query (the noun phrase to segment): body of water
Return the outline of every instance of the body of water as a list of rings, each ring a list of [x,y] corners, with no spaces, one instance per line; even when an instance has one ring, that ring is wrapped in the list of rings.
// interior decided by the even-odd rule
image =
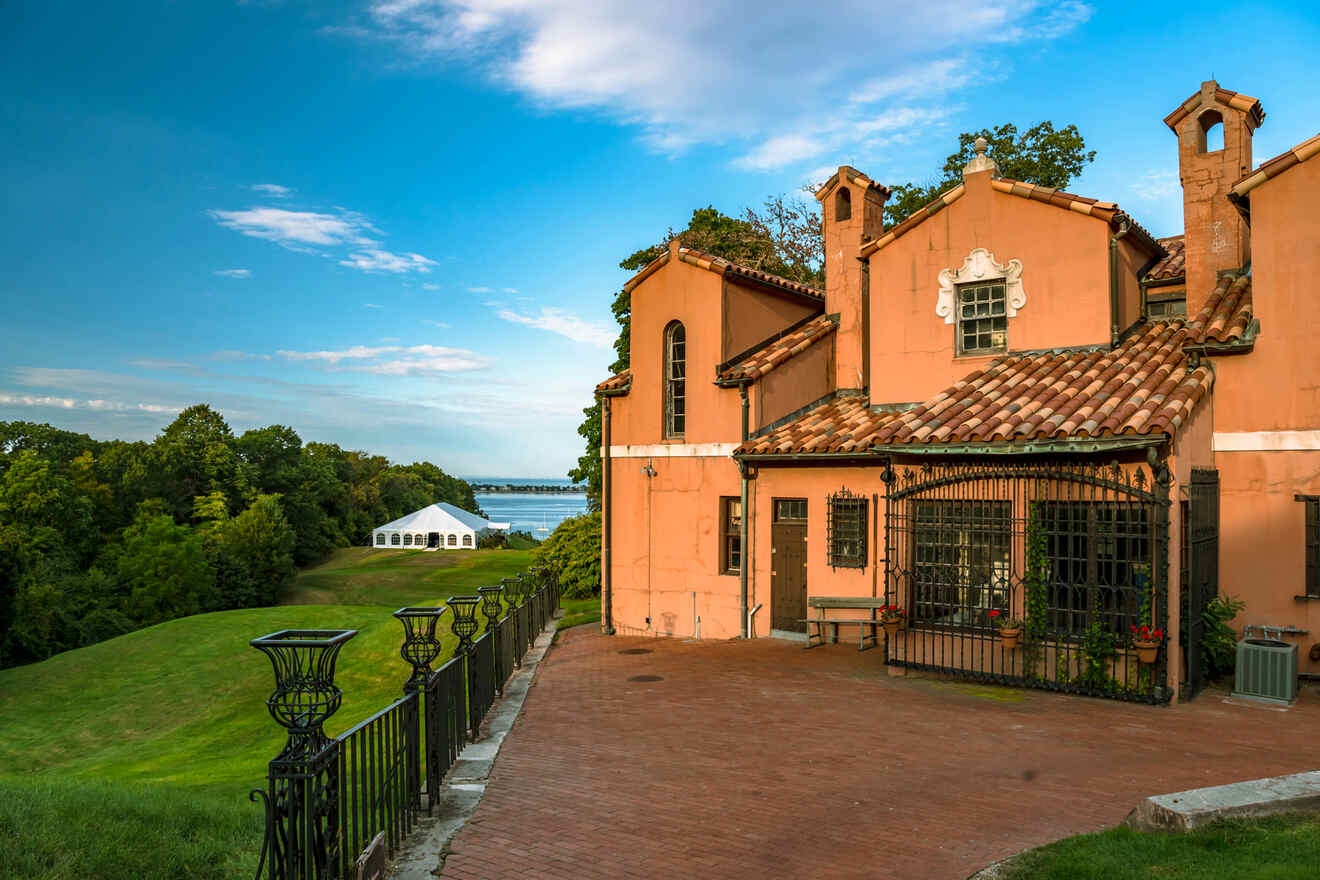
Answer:
[[[489,519],[498,522],[510,522],[512,530],[525,531],[539,538],[545,538],[562,520],[586,513],[587,507],[586,494],[540,494],[516,493],[476,493],[476,500]],[[558,478],[544,478],[465,477],[469,482],[502,485],[571,485],[569,480]],[[550,531],[538,531],[543,527]]]

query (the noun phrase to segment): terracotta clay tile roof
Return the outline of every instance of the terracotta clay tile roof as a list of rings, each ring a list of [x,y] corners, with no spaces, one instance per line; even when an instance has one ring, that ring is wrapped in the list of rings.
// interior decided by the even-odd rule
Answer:
[[[1153,254],[1163,255],[1164,251],[1153,237],[1115,203],[1105,202],[1003,177],[991,179],[991,185],[996,191],[1052,205],[1103,220],[1116,228],[1124,221],[1134,228]],[[964,184],[959,184],[911,215],[874,241],[863,246],[859,256],[866,257],[905,234],[961,197],[964,192]]]
[[[1265,115],[1259,99],[1221,88],[1217,88],[1214,99],[1222,104],[1247,113],[1258,128],[1263,123]],[[1171,130],[1176,130],[1177,124],[1201,106],[1201,93],[1199,89],[1163,120]]]
[[[1242,341],[1253,322],[1253,310],[1251,278],[1248,274],[1240,277],[1226,276],[1221,278],[1213,294],[1188,326],[1190,343],[1225,343]]]
[[[1212,386],[1212,375],[1205,365],[1191,370],[1181,346],[1190,338],[1183,322],[1157,322],[1113,350],[1065,351],[1000,357],[914,409],[899,414],[876,434],[878,444],[964,443],[1087,438],[1172,433],[1188,419],[1195,405]]]
[[[873,187],[882,191],[887,196],[891,193],[889,188],[876,182],[852,166],[843,166],[822,184],[815,194],[816,199],[820,201],[824,199],[832,188],[839,180],[841,170],[850,182],[865,187]]]
[[[625,393],[631,388],[631,369],[626,369],[599,383],[596,387],[596,392],[600,394],[620,394]]]
[[[1320,133],[1262,164],[1254,171],[1246,175],[1231,188],[1231,195],[1239,197],[1244,196],[1254,188],[1294,166],[1320,154]]]
[[[763,455],[813,453],[866,453],[874,442],[880,427],[896,417],[893,412],[872,412],[865,397],[842,397],[831,400],[800,417],[760,437],[752,438],[737,449],[734,454]]]
[[[740,361],[719,373],[718,380],[722,382],[734,382],[740,380],[754,380],[763,376],[835,331],[838,327],[835,319],[821,314],[781,337],[770,342]]]
[[[1166,280],[1176,278],[1182,278],[1185,274],[1185,239],[1183,235],[1157,239],[1158,243],[1167,251],[1167,255],[1147,273],[1146,280]]]
[[[683,262],[723,275],[732,275],[746,278],[823,302],[825,295],[824,291],[763,271],[731,262],[721,257],[688,247],[679,247],[678,251],[679,259]],[[668,263],[671,258],[671,251],[667,251],[642,269],[623,285],[624,291],[629,292],[652,274]]]

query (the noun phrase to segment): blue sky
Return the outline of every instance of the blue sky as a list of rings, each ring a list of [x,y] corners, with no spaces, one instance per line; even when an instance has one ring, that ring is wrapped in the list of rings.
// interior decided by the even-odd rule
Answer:
[[[222,411],[235,429],[288,423],[305,437],[410,460],[429,459],[453,473],[560,477],[582,451],[574,428],[613,355],[609,302],[627,276],[616,263],[708,203],[732,214],[851,163],[887,184],[932,178],[962,130],[1005,122],[1077,124],[1099,157],[1070,190],[1119,203],[1156,235],[1182,229],[1174,138],[1160,120],[1208,78],[1261,99],[1269,118],[1254,140],[1258,163],[1320,131],[1320,97],[1312,87],[1320,21],[1311,4],[1137,4],[1061,2],[818,2],[777,6],[739,0],[660,4],[574,0],[363,0],[339,3],[194,1],[111,4],[7,3],[0,66],[5,122],[0,128],[0,234],[6,330],[0,340],[0,418],[45,421],[105,438],[149,439],[184,406],[205,400]]]

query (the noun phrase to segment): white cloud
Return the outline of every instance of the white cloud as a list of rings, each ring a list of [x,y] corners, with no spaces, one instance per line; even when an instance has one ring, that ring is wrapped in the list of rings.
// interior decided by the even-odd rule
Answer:
[[[250,353],[239,350],[221,350],[211,353],[210,358],[217,361],[262,360],[270,360],[271,356],[267,354]]]
[[[279,198],[287,197],[293,193],[292,189],[287,187],[275,184],[264,183],[260,184],[254,184],[249,187],[251,190],[262,193],[268,196]]]
[[[551,307],[542,307],[538,315],[524,315],[505,308],[497,308],[496,315],[503,320],[555,333],[575,341],[606,349],[610,348],[618,332],[602,322],[590,322],[557,308]]]
[[[362,217],[352,212],[324,213],[308,211],[295,211],[271,207],[254,207],[246,210],[233,211],[211,210],[208,214],[221,225],[246,235],[276,242],[286,246],[303,245],[335,246],[340,245],[376,245],[376,241],[363,233],[377,231]]]
[[[477,286],[475,287],[470,287],[466,288],[468,292],[473,293],[488,293],[492,292],[492,288],[485,286]]]
[[[431,320],[427,320],[423,322],[441,329],[450,329],[452,325],[447,323],[438,321]]]
[[[0,392],[0,405],[7,405],[37,407],[72,408],[76,405],[76,401],[70,398],[7,393]]]
[[[378,249],[369,249],[363,252],[349,253],[348,258],[339,261],[340,265],[370,272],[379,271],[395,273],[420,272],[429,272],[431,266],[436,265],[435,261],[415,253],[396,254]]]
[[[252,275],[249,269],[226,269],[213,271],[213,275],[232,278],[248,278]]]
[[[438,291],[442,289],[442,285],[437,284],[433,283],[426,283],[422,284],[422,289],[429,291]]]
[[[401,350],[399,346],[383,346],[371,347],[358,345],[341,350],[301,351],[287,350],[277,350],[277,354],[291,361],[325,361],[335,365],[342,360],[357,360],[375,358],[382,354],[397,352]]]
[[[968,86],[1011,59],[1010,45],[1059,38],[1087,22],[1092,6],[1075,0],[930,0],[917,4],[895,0],[832,0],[768,7],[752,0],[682,0],[660,4],[559,0],[369,0],[368,14],[340,31],[396,43],[417,58],[475,66],[495,83],[551,107],[588,109],[633,127],[657,151],[674,152],[696,143],[729,144],[740,152],[738,166],[755,172],[822,158],[825,152],[848,154],[873,148],[868,131],[854,126],[903,106],[932,111],[949,104],[942,97]]]
[[[160,414],[167,413],[175,413],[180,411],[180,407],[168,405],[141,403],[127,403],[119,401],[100,399],[86,400],[86,406],[90,409],[105,412],[143,412]]]
[[[382,305],[373,303],[366,303],[362,306],[365,308],[372,309],[382,309],[383,307]]]
[[[429,376],[458,372],[465,372],[487,368],[492,364],[488,358],[465,349],[428,345],[420,345],[407,348],[404,353],[409,356],[375,364],[365,365],[353,368],[362,372],[391,376]]]
[[[519,293],[518,288],[506,287],[501,288],[502,292],[510,294],[515,294]]]

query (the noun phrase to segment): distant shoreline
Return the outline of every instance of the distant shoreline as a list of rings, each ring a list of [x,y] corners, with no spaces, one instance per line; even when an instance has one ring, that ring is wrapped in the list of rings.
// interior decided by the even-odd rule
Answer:
[[[470,483],[475,494],[547,494],[570,495],[586,495],[586,487],[558,485],[529,485],[478,483]]]

